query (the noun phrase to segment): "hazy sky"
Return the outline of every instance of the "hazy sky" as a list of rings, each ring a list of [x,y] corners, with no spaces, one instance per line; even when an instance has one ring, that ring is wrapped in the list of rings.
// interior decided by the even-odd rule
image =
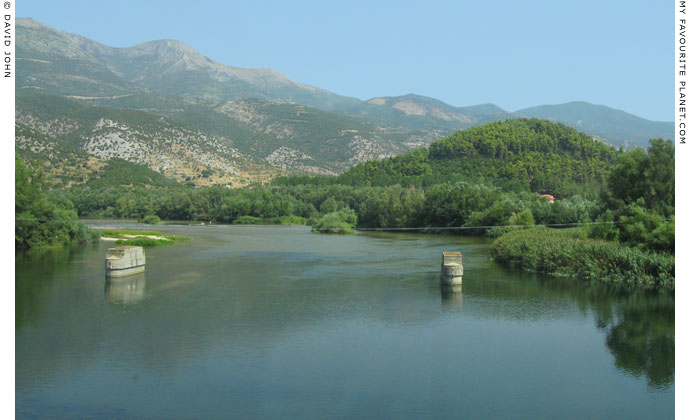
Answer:
[[[240,67],[269,67],[296,81],[362,99],[411,93],[434,97],[457,107],[491,102],[511,111],[530,106],[581,100],[617,108],[653,120],[673,121],[673,2],[585,0],[576,2],[548,1],[382,1],[282,1],[92,1],[25,0],[17,3],[17,17],[30,17],[61,30],[82,35],[110,46],[121,47],[157,39],[179,39],[222,64]]]

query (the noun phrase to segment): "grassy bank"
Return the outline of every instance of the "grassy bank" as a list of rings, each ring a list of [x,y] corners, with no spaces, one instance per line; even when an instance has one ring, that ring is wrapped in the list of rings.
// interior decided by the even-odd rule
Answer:
[[[580,279],[674,287],[675,277],[675,257],[670,254],[646,252],[607,241],[588,239],[581,228],[557,230],[539,227],[531,229],[510,232],[498,238],[491,247],[491,255],[497,262],[529,271],[556,275],[576,277]]]
[[[151,231],[116,230],[103,230],[100,237],[117,239],[115,244],[124,245],[150,247],[161,245],[170,245],[180,241],[188,241],[189,238],[179,236],[167,235],[163,235],[159,232]]]

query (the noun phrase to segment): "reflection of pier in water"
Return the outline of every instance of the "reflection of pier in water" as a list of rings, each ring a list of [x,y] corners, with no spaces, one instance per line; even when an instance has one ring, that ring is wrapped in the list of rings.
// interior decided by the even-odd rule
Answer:
[[[145,286],[146,282],[145,273],[140,273],[125,277],[113,278],[106,278],[105,289],[105,295],[108,302],[112,304],[133,304],[142,300],[144,296]]]
[[[463,302],[462,285],[461,284],[457,285],[441,285],[441,291],[442,307],[444,311],[457,312],[462,311]]]

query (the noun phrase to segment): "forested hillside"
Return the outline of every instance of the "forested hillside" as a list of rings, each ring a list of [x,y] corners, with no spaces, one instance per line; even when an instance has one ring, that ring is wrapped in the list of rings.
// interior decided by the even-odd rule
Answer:
[[[277,180],[277,184],[293,184],[305,182],[322,182],[379,186],[396,184],[426,186],[444,182],[468,181],[488,183],[513,191],[525,190],[565,197],[577,194],[593,198],[598,195],[620,152],[592,138],[564,125],[536,119],[514,119],[501,122],[494,122],[460,131],[451,136],[435,142],[427,149],[421,148],[396,157],[356,165],[348,171],[333,179],[314,179],[298,178]]]

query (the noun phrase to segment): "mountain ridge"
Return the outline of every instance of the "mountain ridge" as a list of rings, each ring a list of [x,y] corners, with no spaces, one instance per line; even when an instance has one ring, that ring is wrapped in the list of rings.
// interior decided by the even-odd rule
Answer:
[[[29,18],[18,18],[17,22],[18,30],[18,57],[24,64],[31,63],[29,70],[42,71],[44,77],[32,78],[34,82],[44,79],[54,93],[78,97],[115,96],[125,93],[150,92],[184,97],[222,101],[257,98],[278,102],[299,104],[339,113],[355,119],[394,128],[437,130],[453,131],[492,121],[524,116],[542,118],[567,124],[615,145],[646,146],[646,137],[669,136],[669,122],[653,121],[625,113],[640,120],[634,120],[634,129],[627,131],[597,119],[559,112],[554,115],[550,110],[572,104],[586,104],[599,107],[584,101],[575,101],[564,104],[530,106],[511,113],[494,104],[485,104],[457,107],[432,98],[412,93],[398,96],[373,97],[365,100],[336,94],[323,89],[294,81],[274,69],[232,67],[213,60],[181,41],[170,39],[154,40],[127,47],[111,47],[77,34],[67,33]],[[71,63],[58,63],[61,68],[40,69],[49,63],[48,57],[56,55],[57,50]],[[86,75],[65,74],[64,67],[79,67],[75,61],[82,61]],[[19,71],[18,88],[45,88],[28,82]],[[608,117],[617,115],[609,111],[625,112],[607,107],[598,110]],[[624,119],[626,124],[630,124],[631,119]]]
[[[275,70],[266,68],[252,69],[226,66],[207,57],[180,40],[154,40],[128,47],[111,47],[77,34],[73,34],[56,29],[30,18],[18,18],[17,22],[18,32],[18,56],[33,63],[52,64],[51,58],[58,56],[58,50],[74,69],[85,65],[89,75],[101,76],[107,79],[120,78],[116,91],[153,92],[182,96],[221,100],[241,99],[253,96],[285,102],[303,101],[305,105],[328,109],[339,103],[350,105],[360,100],[343,96],[315,87],[295,82]],[[82,80],[81,91],[68,92],[74,95],[89,96],[88,92],[93,86]],[[66,63],[58,63],[63,65],[53,73],[61,74]],[[65,94],[64,89],[48,89],[60,94]],[[23,77],[17,79],[20,89],[25,81]],[[62,73],[62,78],[69,80],[71,75]],[[78,81],[72,88],[80,87]],[[193,72],[191,76],[184,72]]]
[[[641,147],[646,148],[649,139],[659,137],[672,139],[674,135],[673,122],[657,121],[649,120],[624,111],[603,105],[599,105],[584,101],[571,101],[561,104],[543,105],[526,108],[516,111],[516,113],[531,117],[564,123],[572,127],[616,145],[621,145],[627,148],[634,147]]]
[[[67,33],[31,19],[21,18],[17,20],[17,121],[31,128],[50,127],[64,130],[71,122],[61,120],[61,106],[53,95],[84,104],[84,113],[116,115],[107,126],[97,127],[99,119],[81,120],[81,133],[76,138],[61,132],[40,134],[51,136],[50,140],[31,138],[31,130],[23,130],[22,146],[44,143],[71,142],[91,156],[107,159],[117,157],[184,179],[212,170],[237,184],[251,182],[245,175],[245,168],[262,168],[273,174],[284,170],[318,174],[336,174],[359,162],[395,155],[449,136],[457,131],[491,122],[524,117],[531,113],[542,113],[544,119],[561,122],[612,144],[645,147],[649,138],[667,136],[669,123],[652,122],[618,110],[581,101],[558,105],[526,108],[513,113],[491,103],[456,107],[434,98],[411,93],[403,95],[374,97],[365,101],[296,82],[273,69],[232,67],[213,60],[181,41],[170,39],[154,40],[127,47],[110,47],[80,35]],[[165,138],[183,154],[172,155],[152,142],[159,130],[153,125],[160,117]],[[27,106],[30,91],[48,96]],[[157,165],[154,158],[160,151],[170,165]],[[598,114],[613,116],[614,124],[598,121]],[[107,110],[137,111],[144,114],[113,113]],[[211,162],[217,154],[218,164]],[[116,148],[112,153],[103,148]]]

